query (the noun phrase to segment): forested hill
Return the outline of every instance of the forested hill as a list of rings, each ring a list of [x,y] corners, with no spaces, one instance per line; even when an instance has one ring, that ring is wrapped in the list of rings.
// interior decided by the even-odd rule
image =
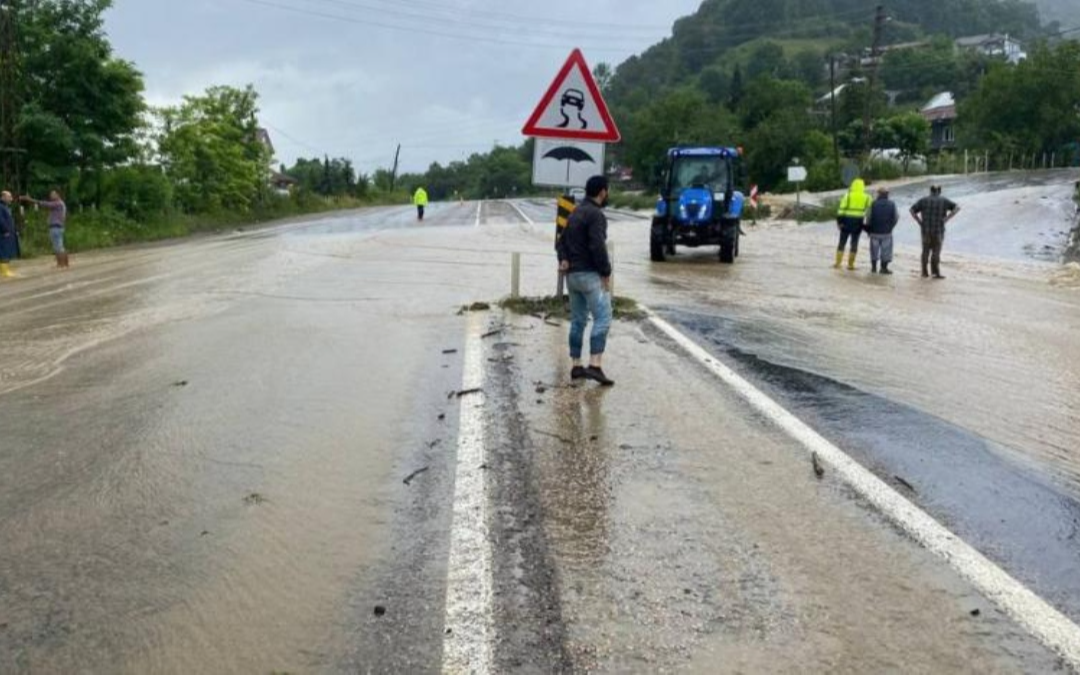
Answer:
[[[650,96],[688,82],[710,67],[731,71],[731,62],[764,38],[779,43],[788,55],[799,54],[808,62],[813,52],[820,58],[825,49],[842,49],[851,53],[859,53],[870,45],[875,3],[864,0],[705,0],[697,12],[676,22],[672,36],[619,66],[609,86],[609,97],[616,106],[638,107]],[[930,35],[947,35],[951,37],[997,32],[1025,38],[1036,37],[1041,31],[1040,17],[1035,5],[1017,0],[890,0],[883,3],[890,19],[884,31],[884,44],[891,44],[921,39]]]

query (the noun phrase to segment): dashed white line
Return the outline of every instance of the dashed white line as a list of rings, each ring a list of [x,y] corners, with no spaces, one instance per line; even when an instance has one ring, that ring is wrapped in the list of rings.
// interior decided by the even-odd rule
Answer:
[[[443,665],[443,673],[485,675],[494,671],[493,569],[489,524],[486,456],[483,419],[484,392],[479,392],[461,397],[452,522],[449,549]],[[463,391],[482,389],[484,378],[482,332],[482,319],[475,314],[470,320],[464,358]]]
[[[923,546],[944,560],[983,594],[1069,664],[1072,669],[1080,671],[1080,627],[1067,617],[876,476],[732,370],[720,363],[705,350],[670,324],[650,312],[650,321],[751,405],[833,469],[845,483],[861,495]]]
[[[481,223],[483,200],[478,201],[476,218],[475,225],[476,228],[480,228]]]

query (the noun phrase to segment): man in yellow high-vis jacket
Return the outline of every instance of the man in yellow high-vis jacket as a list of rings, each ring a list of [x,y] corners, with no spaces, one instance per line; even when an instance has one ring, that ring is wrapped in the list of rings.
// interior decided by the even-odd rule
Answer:
[[[852,183],[848,192],[841,201],[838,209],[837,220],[840,236],[834,267],[840,269],[845,249],[850,239],[850,253],[848,259],[848,270],[854,270],[858,247],[867,212],[872,205],[872,198],[865,190],[865,182],[861,179],[855,179]]]

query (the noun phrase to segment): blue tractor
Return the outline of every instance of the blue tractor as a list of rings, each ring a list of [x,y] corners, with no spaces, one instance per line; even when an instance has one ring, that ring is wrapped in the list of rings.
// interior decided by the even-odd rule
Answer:
[[[669,150],[662,192],[652,224],[650,246],[651,260],[662,263],[667,256],[675,254],[677,245],[695,248],[701,246],[719,246],[719,258],[722,263],[733,263],[739,252],[740,226],[745,200],[744,194],[735,188],[742,150],[735,148],[696,147],[680,147]]]

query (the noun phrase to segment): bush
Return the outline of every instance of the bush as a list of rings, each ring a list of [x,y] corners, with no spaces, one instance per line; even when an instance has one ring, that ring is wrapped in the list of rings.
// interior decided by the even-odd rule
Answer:
[[[610,196],[609,201],[609,205],[614,208],[636,210],[650,210],[655,209],[658,197],[654,194],[613,192]]]

